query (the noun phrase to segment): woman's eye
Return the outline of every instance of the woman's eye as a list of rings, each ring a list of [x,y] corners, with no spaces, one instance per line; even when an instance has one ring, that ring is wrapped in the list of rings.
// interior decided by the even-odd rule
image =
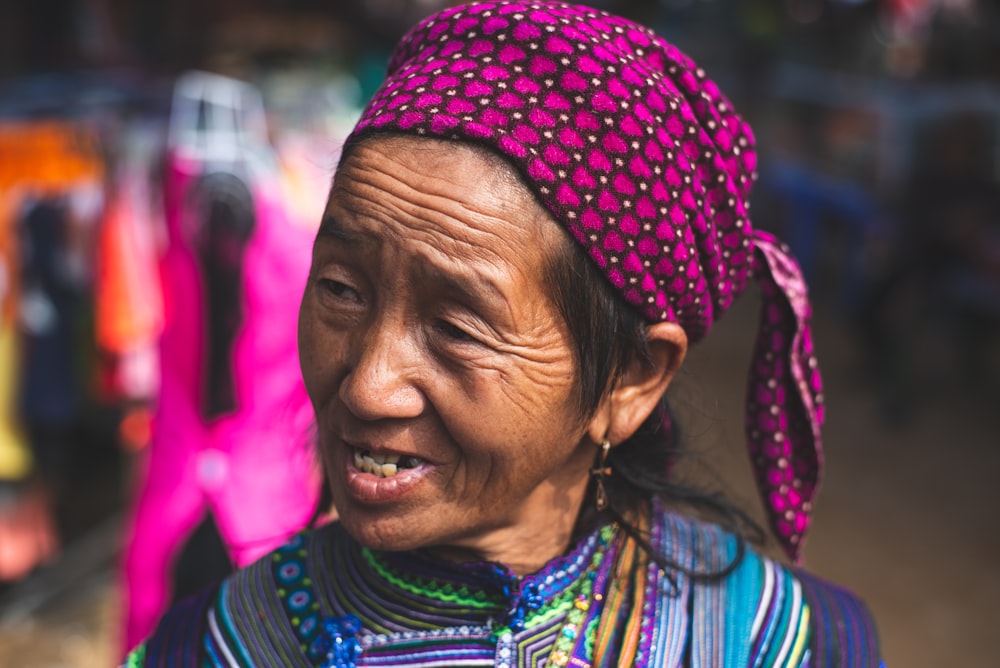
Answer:
[[[358,292],[349,286],[339,281],[325,278],[321,278],[317,281],[320,288],[327,293],[339,299],[343,299],[358,302],[362,301]]]
[[[446,321],[437,321],[436,329],[446,337],[454,341],[464,343],[478,343],[478,340],[462,329]]]

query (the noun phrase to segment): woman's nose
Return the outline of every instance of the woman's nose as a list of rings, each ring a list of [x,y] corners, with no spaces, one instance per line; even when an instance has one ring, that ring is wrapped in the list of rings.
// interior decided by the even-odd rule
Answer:
[[[416,360],[419,350],[411,335],[399,328],[376,327],[371,329],[358,343],[359,349],[356,362],[343,379],[339,389],[339,397],[348,410],[357,418],[370,421],[391,418],[402,419],[416,417],[423,412],[426,399],[416,383],[417,371],[420,367]]]

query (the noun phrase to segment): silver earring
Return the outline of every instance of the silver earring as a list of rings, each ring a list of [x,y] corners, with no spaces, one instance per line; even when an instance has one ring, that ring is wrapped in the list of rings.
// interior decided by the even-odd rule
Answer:
[[[612,475],[612,468],[607,464],[607,460],[611,447],[610,441],[605,438],[600,445],[597,466],[591,470],[591,475],[595,477],[596,487],[595,499],[596,503],[596,508],[599,512],[605,510],[608,506],[608,499],[604,483],[604,477]]]

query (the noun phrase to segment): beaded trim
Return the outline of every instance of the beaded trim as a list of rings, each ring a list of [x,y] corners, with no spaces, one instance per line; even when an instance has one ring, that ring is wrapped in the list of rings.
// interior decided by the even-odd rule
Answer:
[[[302,651],[315,663],[325,659],[327,649],[321,636],[322,619],[319,601],[315,593],[312,580],[307,574],[307,555],[304,534],[295,534],[287,543],[272,554],[272,570],[285,614],[294,629]]]

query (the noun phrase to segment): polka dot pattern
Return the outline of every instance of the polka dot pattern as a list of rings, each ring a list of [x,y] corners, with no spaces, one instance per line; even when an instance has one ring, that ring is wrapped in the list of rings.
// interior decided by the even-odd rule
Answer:
[[[693,343],[702,338],[753,276],[761,283],[764,302],[748,397],[747,432],[757,478],[777,536],[793,560],[798,557],[820,473],[821,391],[808,327],[809,307],[800,271],[783,247],[767,234],[752,229],[747,198],[757,173],[753,133],[718,88],[690,58],[642,25],[590,8],[556,2],[482,2],[448,9],[425,20],[403,38],[391,57],[388,77],[362,115],[353,136],[382,131],[477,142],[493,148],[515,165],[543,204],[585,250],[621,295],[649,321],[679,322]]]

